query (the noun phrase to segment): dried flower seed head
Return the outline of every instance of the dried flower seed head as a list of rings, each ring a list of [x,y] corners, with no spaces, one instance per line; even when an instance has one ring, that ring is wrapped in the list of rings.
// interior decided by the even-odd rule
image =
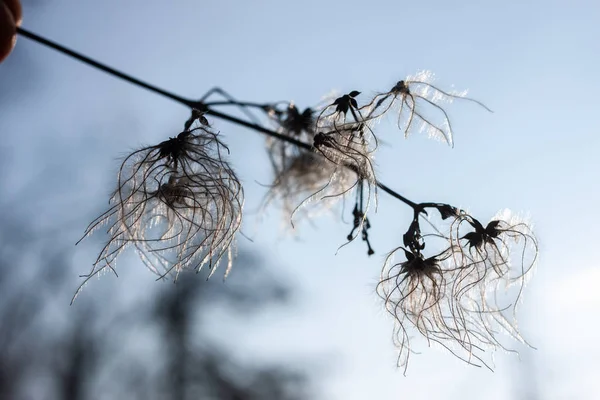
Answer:
[[[377,290],[380,297],[384,300],[386,309],[394,317],[394,342],[399,349],[398,365],[406,371],[410,355],[413,351],[409,331],[412,326],[430,345],[441,346],[461,360],[471,365],[490,367],[484,358],[486,349],[495,349],[501,345],[497,338],[497,333],[487,320],[497,318],[498,310],[482,310],[470,294],[480,289],[473,287],[457,296],[454,289],[467,284],[459,266],[453,265],[451,261],[452,249],[447,249],[435,256],[426,258],[421,253],[397,247],[387,258]],[[391,262],[394,253],[401,249],[405,252],[406,261],[398,263]],[[481,316],[481,312],[493,314]]]
[[[102,226],[108,225],[109,241],[101,251],[86,280],[108,268],[113,270],[116,259],[123,250],[132,245],[136,248],[147,267],[162,278],[172,273],[176,277],[181,270],[188,268],[198,271],[207,264],[212,270],[211,276],[221,259],[228,258],[227,273],[231,267],[235,234],[240,230],[243,201],[243,189],[233,170],[222,157],[222,152],[227,149],[215,133],[203,125],[184,132],[155,146],[150,146],[136,151],[124,159],[119,171],[117,188],[110,199],[111,208],[93,221],[86,230],[83,239]]]
[[[292,210],[292,217],[300,210],[306,211],[308,204],[314,205],[306,215],[315,215],[310,211],[329,209],[336,199],[344,196],[364,181],[368,181],[368,201],[372,194],[371,189],[375,182],[374,172],[371,157],[375,149],[373,136],[368,125],[361,123],[336,123],[334,118],[325,118],[332,122],[326,129],[315,134],[316,124],[313,109],[307,108],[301,113],[297,107],[290,103],[285,110],[272,109],[271,115],[278,125],[278,133],[308,143],[312,142],[316,154],[286,143],[272,139],[267,139],[267,148],[275,174],[275,180],[267,196],[265,204],[276,198],[280,198],[284,203],[284,211]],[[342,107],[339,111],[332,111],[332,113],[347,112],[345,104],[356,109],[357,105],[354,98],[360,93],[353,92],[339,98],[324,109]],[[360,233],[367,215],[361,215],[359,227],[354,228]],[[362,231],[364,240],[368,241],[366,231]],[[363,192],[361,185],[361,197]]]
[[[501,314],[491,314],[496,317],[495,323],[499,324],[517,340],[524,341],[516,328],[516,308],[520,301],[524,287],[532,273],[538,257],[538,245],[530,225],[525,221],[505,210],[495,217],[484,227],[478,220],[467,214],[463,215],[455,221],[451,234],[451,239],[454,244],[456,262],[465,266],[463,274],[468,274],[473,277],[471,285],[480,287],[475,297],[481,309],[490,310],[503,310]],[[512,309],[510,318],[504,316]]]
[[[299,140],[306,143],[310,143],[314,140],[315,124],[314,111],[310,108],[306,108],[302,113],[293,103],[289,103],[283,111],[273,107],[269,114],[276,125],[277,132],[282,135]],[[293,161],[304,151],[298,148],[294,145],[268,136],[267,141],[267,151],[273,167],[275,177],[279,176],[292,165]]]
[[[372,184],[376,181],[374,168],[372,159],[376,149],[376,142],[367,124],[359,123],[348,123],[340,126],[334,129],[320,131],[315,135],[313,144],[315,151],[323,156],[334,164],[348,168],[355,172],[357,176],[357,180],[365,180]]]
[[[367,120],[379,118],[393,108],[398,108],[398,128],[403,131],[406,138],[413,131],[425,133],[430,137],[440,139],[453,147],[453,134],[448,113],[442,105],[451,103],[455,99],[462,99],[476,103],[488,111],[492,112],[489,108],[479,101],[466,97],[466,92],[454,93],[444,91],[433,85],[433,74],[428,71],[421,71],[414,76],[410,76],[398,82],[387,92],[375,96],[371,102],[364,106]]]
[[[356,185],[355,173],[347,168],[342,168],[337,164],[311,151],[300,148],[292,144],[272,138],[267,138],[267,149],[272,165],[275,177],[263,204],[263,208],[275,200],[279,201],[283,204],[284,220],[287,227],[294,227],[299,214],[302,220],[307,220],[326,211],[331,211],[341,198]],[[279,134],[310,144],[314,142],[316,125],[314,108],[306,108],[302,112],[292,103],[287,103],[285,108],[281,109],[274,105],[270,109],[269,115],[276,125]]]
[[[331,125],[335,126],[339,123],[343,124],[347,122],[346,119],[349,111],[353,119],[353,122],[359,123],[360,122],[364,122],[360,112],[356,98],[361,92],[354,90],[349,93],[337,98],[331,103],[323,108],[317,119],[317,128],[320,129],[324,126],[332,124]]]
[[[501,349],[514,352],[502,342],[501,332],[518,341],[527,344],[518,329],[516,318],[517,306],[521,299],[524,286],[530,276],[537,260],[538,246],[530,225],[507,210],[496,216],[485,226],[466,212],[461,213],[452,224],[449,239],[452,244],[452,263],[455,273],[451,290],[452,296],[459,301],[457,309],[464,323],[470,327],[470,335],[464,337],[464,344],[480,351]]]
[[[461,360],[473,365],[490,367],[485,353],[500,349],[513,352],[505,343],[501,333],[507,334],[511,338],[526,344],[519,331],[516,322],[516,306],[519,302],[525,282],[530,275],[537,258],[537,243],[529,224],[505,211],[495,217],[485,226],[466,212],[450,205],[438,203],[423,203],[422,207],[437,209],[440,219],[448,222],[448,234],[442,233],[428,217],[427,221],[433,229],[434,233],[422,232],[420,225],[421,212],[417,212],[404,238],[405,246],[395,249],[386,259],[378,292],[385,302],[386,308],[394,317],[395,322],[394,339],[400,350],[399,365],[406,367],[410,351],[408,329],[411,325],[430,343],[441,345]],[[427,240],[429,250],[433,241],[441,244],[443,250],[434,257],[425,258],[422,254]],[[406,262],[392,263],[392,256],[401,249],[405,252]]]
[[[333,182],[334,176],[344,169],[348,169],[354,173],[354,178],[346,188],[334,196],[344,196],[357,187],[360,191],[360,197],[367,199],[360,202],[364,204],[361,211],[365,217],[372,201],[376,201],[376,180],[374,167],[372,159],[376,147],[372,144],[373,138],[366,124],[345,124],[333,130],[319,132],[315,136],[313,146],[315,151],[337,167],[329,182]]]
[[[378,293],[385,302],[386,309],[395,319],[394,340],[399,349],[398,365],[406,370],[411,350],[407,326],[412,324],[427,340],[442,344],[452,336],[453,327],[449,326],[448,313],[446,302],[450,300],[447,296],[447,282],[441,263],[447,256],[442,254],[426,258],[419,252],[415,253],[400,246],[392,251],[386,259],[379,284],[377,288]],[[406,261],[398,263],[393,262],[394,254],[401,250],[405,253]]]
[[[458,250],[458,255],[477,267],[490,269],[488,279],[496,280],[500,279],[508,286],[516,284],[522,285],[530,275],[537,260],[538,250],[537,242],[530,226],[527,222],[512,214],[507,210],[503,210],[484,227],[478,220],[466,213],[457,218],[453,225],[451,233],[451,239]]]
[[[292,136],[302,139],[305,137],[311,137],[314,135],[315,123],[314,110],[310,108],[306,108],[302,112],[292,103],[290,103],[286,111],[282,115],[280,124],[283,131],[288,133]]]
[[[276,200],[282,204],[285,227],[294,226],[296,220],[310,220],[327,211],[331,211],[338,202],[340,197],[336,195],[346,190],[351,183],[353,172],[347,169],[340,169],[334,164],[313,152],[307,151],[301,151],[298,155],[288,161],[289,165],[278,174],[271,185],[264,202],[264,208]]]
[[[378,142],[377,138],[372,130],[369,122],[375,118],[364,118],[362,111],[366,106],[359,107],[356,97],[361,93],[357,91],[351,91],[351,92],[335,99],[333,102],[323,108],[319,114],[316,121],[316,132],[325,132],[336,131],[342,135],[344,135],[349,131],[357,130],[358,127],[363,139],[367,140],[368,146],[372,146],[373,151],[377,148]]]
[[[343,197],[354,189],[356,193],[356,199],[354,209],[352,214],[353,226],[352,230],[347,237],[348,242],[353,241],[360,233],[361,238],[367,245],[367,254],[371,255],[375,253],[369,241],[368,232],[371,226],[367,216],[371,203],[377,201],[377,183],[372,159],[377,146],[376,140],[368,124],[362,123],[343,123],[325,131],[321,131],[315,135],[313,146],[316,152],[332,163],[337,166],[335,173],[344,170],[350,170],[355,174],[350,181],[350,185],[333,196]],[[334,181],[335,174],[330,178],[330,182]]]

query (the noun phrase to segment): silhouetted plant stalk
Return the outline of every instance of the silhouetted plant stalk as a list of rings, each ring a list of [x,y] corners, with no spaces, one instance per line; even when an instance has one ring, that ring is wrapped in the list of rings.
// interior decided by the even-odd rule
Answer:
[[[105,270],[115,271],[115,260],[125,248],[133,246],[149,269],[162,278],[171,275],[175,279],[183,269],[199,270],[207,265],[213,273],[220,261],[227,259],[226,276],[230,271],[234,254],[235,238],[241,226],[243,199],[242,186],[224,155],[230,152],[209,125],[208,115],[267,135],[267,151],[275,176],[264,205],[279,201],[291,223],[299,212],[314,215],[333,207],[343,199],[352,199],[351,218],[353,223],[345,244],[359,238],[366,243],[369,256],[375,252],[369,239],[370,222],[368,217],[380,189],[413,209],[413,217],[403,235],[403,243],[387,255],[377,290],[395,321],[394,340],[399,349],[398,365],[406,369],[411,352],[410,329],[430,343],[442,346],[466,363],[492,368],[484,353],[498,349],[510,351],[499,333],[526,344],[517,328],[516,311],[525,284],[537,260],[538,246],[529,224],[505,210],[485,225],[466,211],[445,203],[412,201],[377,180],[373,160],[379,143],[373,127],[379,119],[392,113],[404,137],[416,131],[442,140],[453,147],[454,141],[450,118],[443,105],[455,100],[467,100],[491,112],[485,105],[460,93],[445,91],[434,85],[432,73],[422,72],[399,81],[388,91],[377,94],[360,104],[360,91],[351,91],[320,106],[300,109],[292,102],[260,103],[238,101],[221,89],[214,88],[198,101],[189,100],[144,82],[19,28],[19,33],[112,75],[171,99],[192,109],[191,116],[175,136],[156,145],[143,148],[126,157],[119,170],[117,187],[110,200],[111,208],[88,225],[84,237],[106,225],[109,238],[85,280]],[[242,119],[215,109],[232,106],[241,109],[248,119]],[[213,95],[219,95],[226,100],[207,101]]]

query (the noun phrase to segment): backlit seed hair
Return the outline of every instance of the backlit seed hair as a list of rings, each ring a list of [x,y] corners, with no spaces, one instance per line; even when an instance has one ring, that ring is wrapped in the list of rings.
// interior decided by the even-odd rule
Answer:
[[[480,326],[480,320],[470,315],[465,315],[465,299],[454,295],[452,290],[459,276],[456,272],[461,269],[450,262],[452,252],[449,248],[437,255],[426,258],[419,252],[413,252],[401,247],[396,249],[387,257],[377,289],[380,296],[384,301],[386,310],[393,316],[395,322],[393,340],[399,351],[398,366],[407,369],[410,354],[414,352],[409,334],[413,328],[430,345],[436,345],[444,348],[461,360],[471,365],[489,367],[484,358],[485,348],[496,344],[494,332],[490,332]],[[403,249],[406,261],[393,263],[393,255]]]
[[[406,370],[411,351],[409,335],[407,329],[407,325],[414,326],[418,332],[429,340],[437,341],[436,335],[445,333],[448,329],[443,311],[443,303],[447,294],[446,279],[441,267],[442,258],[434,257],[425,258],[421,253],[414,253],[400,246],[391,252],[386,259],[377,291],[384,301],[386,310],[393,316],[395,322],[393,339],[399,350],[398,365]],[[397,263],[393,262],[394,254],[403,249],[406,261]]]
[[[315,113],[312,108],[307,108],[301,111],[291,102],[286,104],[285,108],[281,109],[274,105],[269,108],[268,115],[270,119],[274,124],[278,133],[287,137],[292,138],[307,143],[311,143],[314,137],[315,131]],[[290,143],[270,137],[268,137],[266,141],[268,155],[270,160],[276,177],[291,166],[294,159],[305,151]]]
[[[377,182],[373,160],[373,156],[377,147],[377,141],[367,123],[351,123],[335,124],[328,130],[319,131],[315,136],[313,146],[316,152],[336,166],[327,186],[315,195],[330,189],[332,184],[340,173],[347,174],[349,169],[353,173],[348,181],[348,185],[337,193],[331,194],[325,198],[336,197],[343,198],[354,190],[356,199],[352,213],[353,223],[352,231],[347,236],[347,244],[360,236],[367,245],[367,255],[373,255],[374,251],[369,240],[368,231],[371,226],[367,216],[369,209],[373,203],[377,208]]]
[[[364,106],[367,120],[379,118],[393,108],[398,108],[397,124],[399,129],[404,132],[405,138],[413,131],[429,134],[427,136],[443,140],[452,147],[454,143],[453,133],[449,116],[443,105],[450,103],[455,99],[461,99],[473,102],[490,112],[493,112],[482,103],[474,99],[466,97],[466,92],[458,93],[453,93],[442,90],[432,84],[434,76],[430,71],[421,71],[415,75],[399,81],[387,92],[376,95],[370,103]]]
[[[355,90],[342,96],[338,97],[332,102],[324,107],[319,114],[316,121],[317,130],[326,127],[337,129],[338,125],[343,125],[349,122],[360,123],[365,121],[361,113],[361,107],[359,107],[356,97],[361,93]],[[350,114],[350,120],[348,120],[348,114]]]
[[[331,211],[338,202],[339,198],[338,194],[344,192],[351,184],[354,173],[348,169],[341,169],[336,165],[311,151],[301,151],[293,159],[287,159],[287,166],[280,171],[270,186],[264,202],[265,207],[275,201],[281,204],[284,220],[287,226],[294,226],[297,220],[308,220],[327,211]]]
[[[176,278],[180,271],[187,268],[198,271],[207,264],[213,274],[219,262],[226,258],[228,263],[225,274],[229,272],[233,259],[235,235],[241,227],[242,209],[244,199],[242,186],[231,167],[223,158],[223,152],[228,150],[215,132],[203,124],[185,131],[157,145],[143,148],[132,153],[123,160],[118,174],[117,187],[110,200],[111,207],[88,226],[82,239],[90,235],[101,226],[108,226],[107,232],[110,238],[101,251],[84,283],[93,276],[107,269],[115,271],[115,261],[122,251],[133,244],[147,267],[162,278],[172,274]]]
[[[525,220],[513,214],[508,210],[503,210],[496,215],[485,227],[476,219],[466,213],[457,218],[453,225],[450,238],[453,243],[453,258],[455,263],[463,266],[459,278],[462,287],[457,286],[453,289],[454,295],[460,295],[468,291],[472,306],[471,311],[480,321],[482,327],[489,331],[501,329],[518,341],[525,342],[518,329],[516,322],[517,307],[521,300],[524,287],[532,274],[538,258],[538,244],[531,227]]]
[[[283,141],[267,138],[267,149],[272,165],[275,177],[265,200],[265,206],[276,199],[282,202],[285,222],[293,222],[299,218],[307,219],[333,208],[343,196],[356,186],[356,171],[360,168],[364,174],[374,178],[370,161],[359,154],[359,146],[349,146],[347,150],[353,154],[344,154],[341,148],[325,150],[316,146],[311,150],[303,149]],[[287,103],[285,108],[281,109],[274,104],[269,111],[269,116],[277,127],[277,132],[285,136],[299,140],[305,143],[314,143],[324,136],[342,138],[350,129],[351,124],[341,124],[343,128],[342,132],[316,133],[317,113],[313,108],[305,108],[302,112],[292,103]],[[354,165],[355,169],[344,167],[344,162]],[[322,157],[319,152],[326,152],[330,157]],[[368,151],[365,140],[362,151]],[[358,134],[358,129],[354,129],[354,133]]]
[[[386,309],[395,319],[394,341],[399,349],[399,366],[406,368],[412,349],[408,334],[413,327],[430,344],[440,345],[462,360],[473,365],[491,367],[485,354],[500,349],[511,352],[516,352],[504,343],[503,334],[522,343],[527,344],[518,329],[516,318],[516,306],[520,300],[523,288],[537,260],[538,246],[529,224],[506,211],[500,213],[485,227],[465,211],[443,204],[430,203],[427,207],[437,208],[443,220],[449,221],[449,233],[445,234],[435,227],[436,233],[422,234],[418,222],[413,222],[408,234],[404,235],[405,247],[396,248],[386,259],[377,291],[384,301]],[[424,239],[435,237],[446,247],[437,255],[427,258],[423,255]],[[393,258],[401,249],[407,261],[393,262]]]

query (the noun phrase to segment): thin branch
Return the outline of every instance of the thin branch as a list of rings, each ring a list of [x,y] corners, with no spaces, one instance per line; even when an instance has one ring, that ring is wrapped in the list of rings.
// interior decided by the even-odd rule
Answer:
[[[78,60],[93,67],[140,87],[142,87],[152,92],[163,96],[193,109],[197,109],[216,118],[230,122],[292,144],[298,147],[306,150],[313,151],[312,145],[281,134],[257,124],[248,122],[228,114],[217,111],[209,107],[209,105],[215,106],[220,105],[235,105],[257,107],[264,107],[256,103],[228,101],[222,102],[205,103],[201,101],[190,100],[145,82],[92,59],[88,57],[31,32],[21,27],[17,27],[17,33],[32,40]],[[385,192],[409,206],[418,212],[423,212],[423,207],[396,192],[381,182],[377,181],[377,186]]]
[[[17,33],[21,35],[60,52],[76,59],[82,62],[129,82],[135,85],[143,87],[153,92],[171,99],[187,106],[192,107],[194,102],[152,85],[117,70],[83,55],[33,33],[28,31],[21,27],[17,27]]]
[[[241,107],[257,108],[263,111],[267,111],[267,108],[271,107],[271,103],[267,104],[263,104],[254,102],[247,102],[231,100],[226,101],[219,101],[207,102],[203,103],[208,107],[217,106],[222,106],[231,105]]]

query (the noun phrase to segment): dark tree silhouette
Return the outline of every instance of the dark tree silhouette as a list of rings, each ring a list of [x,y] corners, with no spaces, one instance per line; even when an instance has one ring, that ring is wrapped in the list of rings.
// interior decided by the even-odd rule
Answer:
[[[286,305],[290,298],[289,289],[269,274],[260,258],[243,251],[237,261],[247,276],[233,279],[224,286],[221,282],[207,281],[196,275],[177,284],[165,283],[159,286],[154,302],[144,303],[140,301],[127,308],[110,303],[110,293],[105,293],[95,301],[82,301],[68,307],[68,297],[55,293],[68,293],[74,282],[70,277],[73,271],[63,251],[50,251],[55,243],[50,243],[38,232],[24,229],[21,221],[12,221],[2,216],[0,228],[0,379],[0,399],[27,399],[32,398],[74,400],[128,398],[151,399],[295,399],[312,398],[309,379],[303,372],[279,365],[242,364],[221,345],[210,340],[204,325],[204,313],[211,307],[219,306],[230,312],[249,315],[273,304]],[[145,355],[130,351],[132,337],[160,343],[159,349],[149,349]],[[241,283],[251,279],[255,285],[251,288]],[[36,260],[32,264],[30,254],[37,254]]]

